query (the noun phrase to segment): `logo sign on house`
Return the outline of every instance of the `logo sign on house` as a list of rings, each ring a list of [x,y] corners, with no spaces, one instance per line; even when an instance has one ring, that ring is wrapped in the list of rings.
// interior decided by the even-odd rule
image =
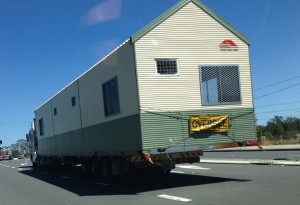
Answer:
[[[238,51],[238,46],[231,40],[225,40],[219,45],[220,51]]]

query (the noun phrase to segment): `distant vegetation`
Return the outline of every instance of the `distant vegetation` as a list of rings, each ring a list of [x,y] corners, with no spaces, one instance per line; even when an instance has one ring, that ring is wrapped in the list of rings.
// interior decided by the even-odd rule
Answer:
[[[257,125],[257,135],[258,139],[262,141],[263,144],[293,144],[300,143],[300,119],[295,117],[287,117],[285,118],[281,116],[273,116],[275,117],[268,121],[266,126]]]
[[[16,143],[11,145],[10,147],[12,158],[17,158],[21,156],[28,157],[29,155],[29,149],[27,141],[25,139],[21,139],[16,142]]]

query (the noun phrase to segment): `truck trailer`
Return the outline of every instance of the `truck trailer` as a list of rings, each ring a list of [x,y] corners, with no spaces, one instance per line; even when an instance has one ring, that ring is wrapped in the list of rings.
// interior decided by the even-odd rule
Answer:
[[[150,168],[157,167],[167,174],[179,163],[197,163],[204,150],[242,145],[246,141],[256,140],[255,122],[249,50],[251,41],[198,0],[182,0],[167,11],[133,35],[118,47],[34,111],[35,115],[32,127],[27,136],[30,142],[31,158],[34,166],[47,166],[53,164],[81,164],[83,172],[96,174],[100,172],[106,176],[124,174],[138,168]]]
[[[7,160],[11,159],[11,156],[9,154],[9,150],[8,149],[4,147],[2,149],[0,146],[0,161],[3,160]]]

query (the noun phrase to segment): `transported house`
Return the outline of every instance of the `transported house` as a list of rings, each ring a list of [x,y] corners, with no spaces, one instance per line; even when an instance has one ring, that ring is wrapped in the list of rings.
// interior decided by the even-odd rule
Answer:
[[[133,156],[139,152],[146,151],[152,155],[163,153],[184,153],[225,146],[228,143],[256,140],[255,123],[252,88],[250,59],[249,54],[250,40],[197,0],[182,0],[149,24],[133,35],[121,45],[75,80],[57,94],[35,110],[35,127],[37,135],[35,147],[40,159],[48,157],[72,157],[85,158],[99,156]]]

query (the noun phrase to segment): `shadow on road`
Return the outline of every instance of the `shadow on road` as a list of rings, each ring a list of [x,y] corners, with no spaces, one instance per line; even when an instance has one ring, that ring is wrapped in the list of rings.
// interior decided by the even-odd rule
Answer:
[[[27,169],[23,171],[21,166],[21,173],[48,183],[74,193],[80,196],[103,195],[135,195],[144,192],[167,189],[178,187],[186,187],[198,185],[203,185],[233,181],[238,182],[246,182],[250,180],[215,177],[196,175],[171,173],[171,174],[167,176],[158,174],[154,174],[150,172],[137,173],[126,176],[113,178],[109,180],[91,178],[83,176],[78,168],[69,168],[65,167],[61,168],[30,169],[29,167],[23,167]]]

